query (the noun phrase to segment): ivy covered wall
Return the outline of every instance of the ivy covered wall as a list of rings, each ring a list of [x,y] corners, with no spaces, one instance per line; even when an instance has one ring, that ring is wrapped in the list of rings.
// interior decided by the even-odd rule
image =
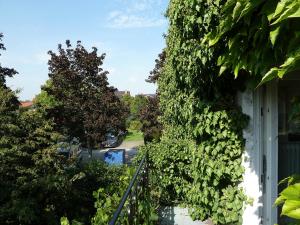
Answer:
[[[152,162],[154,194],[161,204],[181,204],[187,206],[193,219],[203,220],[211,218],[215,224],[241,224],[243,211],[247,198],[240,186],[244,171],[242,164],[242,157],[244,149],[243,129],[248,125],[248,117],[242,113],[236,102],[237,91],[243,91],[250,83],[254,86],[298,68],[296,53],[291,50],[292,46],[299,41],[297,30],[294,26],[293,22],[283,19],[293,1],[230,0],[226,1],[216,0],[171,0],[167,13],[169,21],[169,29],[167,35],[166,61],[158,82],[160,98],[161,122],[164,128],[161,141],[147,146]],[[284,42],[292,40],[287,48],[283,48]],[[287,38],[283,33],[285,29],[292,35]]]

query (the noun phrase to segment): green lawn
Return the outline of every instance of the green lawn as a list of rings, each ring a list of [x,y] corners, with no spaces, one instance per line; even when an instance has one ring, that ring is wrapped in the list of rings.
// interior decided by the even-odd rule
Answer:
[[[143,141],[143,133],[140,131],[132,130],[128,130],[128,133],[125,138],[124,141]]]

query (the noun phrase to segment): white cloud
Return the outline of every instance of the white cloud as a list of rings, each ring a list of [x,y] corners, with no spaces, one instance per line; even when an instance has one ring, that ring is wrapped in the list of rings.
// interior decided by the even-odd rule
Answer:
[[[167,22],[163,19],[158,18],[149,18],[132,14],[128,14],[114,11],[109,15],[108,22],[108,27],[113,28],[118,28],[122,29],[127,28],[137,28],[156,27],[162,26]]]
[[[121,0],[127,6],[124,9],[110,12],[107,19],[107,27],[114,28],[122,29],[129,28],[137,28],[158,27],[163,26],[167,21],[161,17],[161,12],[160,14],[154,9],[162,4],[162,0]]]

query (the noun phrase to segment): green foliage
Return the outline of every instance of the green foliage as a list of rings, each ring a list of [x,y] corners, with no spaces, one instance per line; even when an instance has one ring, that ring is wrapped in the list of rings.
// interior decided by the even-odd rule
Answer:
[[[96,47],[90,53],[82,46],[80,41],[78,41],[76,47],[72,48],[70,41],[66,41],[66,46],[65,50],[60,44],[58,47],[58,53],[48,51],[51,58],[48,63],[49,65],[49,73],[50,83],[42,88],[47,94],[41,93],[45,96],[40,96],[44,101],[44,106],[51,105],[54,107],[47,111],[49,117],[53,118],[57,126],[58,130],[67,136],[79,138],[82,143],[90,148],[105,140],[105,136],[108,131],[113,130],[117,133],[125,128],[126,111],[121,103],[120,99],[115,94],[116,88],[109,86],[107,79],[108,72],[103,70],[102,66],[105,58],[105,53],[99,56]]]
[[[124,167],[118,168],[116,167],[112,167],[111,170],[117,169],[119,171],[118,176],[115,176],[112,182],[105,186],[103,186],[93,193],[96,199],[95,206],[97,210],[95,215],[92,220],[92,224],[97,225],[107,224],[111,220],[113,215],[119,204],[133,176],[135,171],[133,167]],[[135,224],[148,225],[156,224],[155,223],[157,220],[156,209],[153,204],[149,198],[148,193],[141,189],[136,190],[137,191],[138,199],[138,211],[139,217],[135,218]],[[129,203],[127,200],[123,208],[122,215],[119,219],[118,222],[125,225],[130,225],[128,219],[126,215],[128,214],[127,209],[129,207]],[[112,175],[117,174],[113,172]]]
[[[169,201],[179,201],[188,206],[194,219],[206,219],[210,217],[217,224],[242,224],[241,217],[246,198],[238,184],[242,181],[243,168],[241,164],[244,145],[242,130],[247,126],[247,119],[236,104],[236,92],[242,89],[247,82],[262,84],[275,78],[280,78],[293,71],[300,69],[300,52],[299,48],[300,20],[300,2],[291,0],[251,1],[230,0],[226,1],[171,0],[167,13],[170,25],[167,35],[167,43],[165,63],[161,74],[158,80],[161,116],[161,121],[164,129],[160,143],[149,145],[149,151],[153,150],[153,154],[159,160],[153,162],[154,169],[158,171],[157,178],[162,188],[158,192],[162,199]],[[185,162],[185,166],[179,167],[174,165],[181,162]],[[191,157],[188,161],[184,161],[187,154]],[[186,147],[178,145],[183,142]],[[168,158],[172,153],[174,158]]]
[[[115,179],[114,182],[100,188],[95,192],[94,191],[94,196],[96,199],[95,206],[97,210],[96,214],[95,215],[92,220],[92,224],[98,225],[99,224],[108,224],[113,215],[115,210],[116,210],[125,191],[128,186],[133,174],[131,169],[129,168],[123,167],[123,171],[125,172]],[[123,225],[125,221],[121,221]]]
[[[300,182],[300,177],[296,175],[289,177],[280,182],[280,184],[287,183],[287,187],[280,193],[274,204],[274,205],[279,206],[283,205],[282,206],[281,216],[284,215],[286,216],[294,219],[294,222],[291,224],[299,225],[300,223],[300,185],[299,180]]]
[[[16,72],[12,69],[4,68],[0,66],[0,181],[0,224],[22,224],[26,225],[37,224],[51,224],[55,225],[61,223],[68,224],[68,217],[72,225],[86,224],[90,224],[91,218],[95,213],[93,192],[101,187],[105,187],[119,180],[119,175],[122,174],[121,168],[113,170],[103,163],[99,162],[92,162],[86,165],[78,165],[75,157],[69,160],[57,154],[57,143],[63,136],[55,129],[57,125],[53,119],[48,117],[49,111],[57,107],[61,107],[61,102],[56,101],[53,97],[44,92],[37,96],[34,108],[19,108],[19,102],[14,92],[5,85],[5,78],[14,75]],[[51,87],[51,83],[47,82],[46,86]],[[4,49],[4,46],[0,43],[0,49]]]
[[[127,141],[142,141],[144,140],[143,133],[141,131],[133,130],[128,130],[128,134],[127,132],[125,139],[124,138],[125,143]]]
[[[130,123],[129,130],[131,130],[140,131],[142,127],[142,123],[138,120],[132,120]]]
[[[235,79],[233,71],[225,70],[226,76],[217,77],[219,73],[218,58],[224,50],[225,43],[221,40],[219,45],[210,46],[205,43],[208,33],[213,31],[222,18],[221,12],[225,1],[195,1],[171,0],[169,6],[167,13],[170,25],[167,36],[166,58],[158,80],[159,103],[161,114],[159,119],[163,127],[162,135],[160,142],[150,144],[145,147],[149,152],[153,174],[152,182],[155,188],[152,195],[156,197],[161,204],[181,204],[187,206],[193,219],[203,220],[211,218],[215,224],[241,224],[243,209],[246,199],[243,190],[239,187],[244,170],[242,166],[242,157],[244,146],[242,130],[246,127],[248,120],[236,103],[236,97],[237,91],[242,91],[245,85],[245,79],[243,75]]]
[[[276,78],[281,78],[287,74],[300,68],[300,50],[299,46],[300,18],[300,1],[288,0],[251,1],[229,0],[225,4],[221,9],[221,16],[215,28],[208,34],[203,42],[207,41],[211,45],[224,45],[224,50],[219,57],[218,64],[221,73],[227,69],[234,71],[236,77],[241,70],[247,71],[258,80],[261,84]]]
[[[130,129],[140,130],[141,127],[139,119],[139,115],[141,110],[146,106],[147,102],[147,97],[146,97],[142,95],[137,95],[134,97],[129,94],[124,94],[126,95],[122,96],[121,100],[125,106],[129,109],[129,114],[126,123],[126,127]]]
[[[139,117],[142,124],[141,129],[141,130],[144,134],[144,138],[145,142],[157,141],[160,139],[161,135],[162,127],[160,122],[159,121],[160,112],[159,107],[159,101],[158,96],[154,96],[156,97],[149,97],[147,100],[147,104],[140,110],[140,114]]]

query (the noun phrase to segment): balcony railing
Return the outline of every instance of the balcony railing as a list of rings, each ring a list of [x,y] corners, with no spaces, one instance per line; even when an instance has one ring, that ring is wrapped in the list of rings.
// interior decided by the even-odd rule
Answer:
[[[147,208],[142,210],[138,205],[148,200],[149,196],[148,183],[148,167],[147,152],[139,164],[139,165],[129,185],[122,198],[118,207],[113,216],[113,217],[109,223],[109,225],[124,224],[134,225],[135,224],[141,224],[141,220],[142,222],[148,221],[149,218],[145,218],[145,216],[150,216],[148,212],[142,212],[143,210],[147,210]]]

